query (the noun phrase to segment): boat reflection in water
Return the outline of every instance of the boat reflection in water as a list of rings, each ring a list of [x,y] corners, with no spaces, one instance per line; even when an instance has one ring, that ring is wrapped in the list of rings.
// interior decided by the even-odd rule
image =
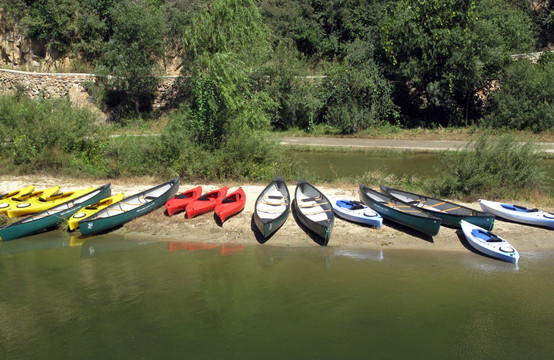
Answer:
[[[59,234],[47,233],[43,233],[12,241],[0,241],[0,254],[9,254],[49,249],[61,248],[70,246],[70,239],[65,236],[60,236]]]
[[[168,248],[170,251],[185,250],[189,251],[206,250],[211,250],[218,249],[221,255],[225,256],[233,254],[241,251],[245,249],[247,245],[241,244],[228,244],[230,243],[219,244],[200,242],[186,241],[188,242],[170,241],[168,243]]]
[[[84,241],[81,246],[81,258],[87,258],[103,254],[112,252],[128,250],[146,246],[152,246],[156,245],[166,247],[168,243],[164,242],[129,238],[110,235],[109,237],[93,237]]]

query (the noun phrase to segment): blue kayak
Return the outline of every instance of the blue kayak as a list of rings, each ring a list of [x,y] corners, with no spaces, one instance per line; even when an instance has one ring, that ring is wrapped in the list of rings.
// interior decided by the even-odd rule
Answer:
[[[333,210],[335,214],[345,219],[350,221],[364,224],[378,228],[381,228],[383,219],[379,214],[361,202],[358,201],[329,197]]]

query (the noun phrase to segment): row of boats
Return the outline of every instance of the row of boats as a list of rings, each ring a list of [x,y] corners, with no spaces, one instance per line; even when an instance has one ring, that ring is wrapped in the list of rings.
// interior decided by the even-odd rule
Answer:
[[[359,190],[360,201],[327,196],[313,185],[302,179],[298,180],[292,202],[287,185],[282,177],[277,177],[260,193],[255,203],[253,218],[255,225],[265,242],[284,224],[292,208],[302,226],[308,229],[316,242],[323,246],[328,244],[333,228],[335,215],[350,221],[380,228],[384,218],[415,230],[427,236],[435,236],[439,231],[441,225],[457,228],[461,228],[469,243],[478,251],[506,261],[517,263],[520,254],[507,241],[492,233],[495,217],[500,217],[512,221],[554,229],[554,214],[521,206],[484,200],[478,200],[483,210],[479,211],[451,202],[384,186],[380,187],[380,193],[360,183]],[[70,231],[78,229],[85,236],[106,232],[165,205],[167,215],[172,216],[182,211],[188,219],[213,210],[217,221],[222,223],[245,208],[246,194],[241,187],[229,194],[226,186],[203,194],[201,185],[177,195],[180,179],[176,178],[162,184],[128,197],[122,193],[111,196],[111,184],[79,190],[59,193],[59,186],[37,191],[31,186],[0,195],[0,212],[12,217],[28,215],[22,219],[0,228],[0,238],[5,241],[31,235],[57,226],[66,220]]]
[[[475,210],[465,206],[451,202],[380,185],[381,192],[376,191],[363,184],[359,185],[360,202],[328,196],[301,178],[296,187],[293,208],[300,222],[318,236],[321,245],[327,245],[331,236],[335,214],[348,220],[380,228],[384,218],[415,230],[427,236],[433,236],[439,233],[441,225],[457,228],[461,228],[470,245],[482,253],[508,262],[517,263],[519,259],[519,252],[505,240],[491,232],[496,217],[529,225],[534,225],[554,229],[554,214],[521,206],[485,200],[478,200],[483,211]],[[278,177],[262,191],[255,204],[254,218],[257,226],[264,238],[270,237],[285,221],[289,211],[289,191],[282,178]]]

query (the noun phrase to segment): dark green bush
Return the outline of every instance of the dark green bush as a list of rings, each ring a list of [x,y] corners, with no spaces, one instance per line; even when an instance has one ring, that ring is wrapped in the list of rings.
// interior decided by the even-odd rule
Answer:
[[[536,65],[525,59],[515,61],[505,68],[500,83],[500,88],[492,93],[489,99],[490,105],[490,114],[482,119],[482,125],[497,128],[506,128],[518,130],[524,130],[528,129],[537,132],[552,130],[554,126],[554,61],[550,53]]]

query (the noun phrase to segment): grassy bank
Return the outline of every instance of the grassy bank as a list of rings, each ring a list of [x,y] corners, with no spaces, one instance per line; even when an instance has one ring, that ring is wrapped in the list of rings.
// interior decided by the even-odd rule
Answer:
[[[48,100],[34,101],[27,98],[3,96],[0,100],[0,163],[5,173],[16,174],[41,173],[74,177],[119,179],[128,177],[149,176],[164,179],[178,175],[188,182],[206,182],[225,181],[266,183],[279,174],[289,182],[295,182],[300,176],[312,181],[318,181],[317,175],[307,174],[297,153],[304,151],[321,151],[327,148],[298,148],[292,153],[278,143],[279,133],[256,131],[229,133],[221,139],[221,143],[207,147],[199,145],[183,124],[183,119],[168,118],[159,122],[141,120],[124,125],[110,126],[98,122],[89,111],[72,107],[67,100]],[[410,177],[399,178],[381,171],[364,174],[354,178],[333,180],[354,185],[361,181],[369,185],[386,184],[452,198],[473,198],[480,197],[516,199],[552,199],[552,193],[539,162],[541,155],[534,151],[533,142],[545,141],[546,134],[487,132],[482,129],[436,129],[431,131],[419,129],[402,129],[390,126],[375,128],[375,133],[385,137],[396,133],[399,138],[422,138],[475,140],[472,146],[476,149],[442,154],[441,177],[433,180]],[[372,150],[368,153],[375,157],[410,156],[410,150]],[[333,148],[332,151],[366,151],[368,150]],[[356,136],[371,136],[369,131]],[[158,136],[133,136],[138,134]],[[525,145],[520,142],[532,140]],[[109,135],[126,134],[116,137]]]

